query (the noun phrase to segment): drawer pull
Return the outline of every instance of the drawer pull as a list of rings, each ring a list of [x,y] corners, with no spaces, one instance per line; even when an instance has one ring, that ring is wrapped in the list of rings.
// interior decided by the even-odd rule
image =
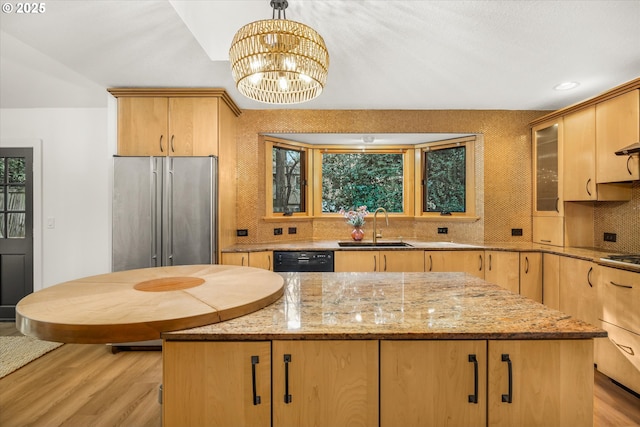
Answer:
[[[541,242],[550,243],[551,243],[551,240],[547,240],[541,239]]]
[[[593,267],[590,267],[590,268],[587,275],[587,280],[590,287],[594,287],[593,286],[591,279],[591,275],[593,270]]]
[[[611,284],[617,287],[626,288],[626,289],[630,289],[634,288],[632,286],[619,284],[612,281],[610,281]]]
[[[253,405],[257,405],[261,403],[261,396],[257,395],[256,372],[256,366],[259,362],[259,356],[251,356],[252,372],[252,387],[253,401]]]
[[[474,364],[474,394],[468,396],[468,402],[471,403],[478,404],[478,388],[479,390],[478,383],[479,383],[478,378],[478,363],[477,359],[476,354],[468,354],[468,361]]]
[[[618,347],[623,351],[628,354],[632,356],[635,356],[635,353],[632,347],[628,346],[622,345],[616,342],[612,339],[610,338],[611,341]]]

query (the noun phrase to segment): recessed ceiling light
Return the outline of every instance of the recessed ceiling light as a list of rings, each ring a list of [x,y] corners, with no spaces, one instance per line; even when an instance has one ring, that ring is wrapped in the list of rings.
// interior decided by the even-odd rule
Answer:
[[[570,82],[565,82],[558,84],[554,86],[554,90],[562,91],[569,90],[573,89],[579,86],[580,84],[579,82],[569,81]]]

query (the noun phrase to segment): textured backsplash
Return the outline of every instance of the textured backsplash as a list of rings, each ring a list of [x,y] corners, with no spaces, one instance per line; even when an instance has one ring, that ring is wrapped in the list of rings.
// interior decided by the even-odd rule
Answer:
[[[382,229],[384,238],[415,238],[436,241],[477,242],[528,242],[532,241],[531,218],[532,200],[531,144],[528,122],[549,112],[543,111],[504,111],[452,110],[416,111],[348,110],[244,110],[238,121],[238,228],[247,228],[250,236],[237,238],[238,243],[260,243],[315,239],[349,239],[350,228],[340,219],[265,221],[265,153],[259,135],[263,133],[291,133],[291,139],[295,141],[295,133],[473,133],[482,135],[476,143],[477,192],[476,197],[476,209],[480,220],[475,222],[433,221],[406,219],[390,219],[390,226]],[[628,252],[640,252],[639,209],[640,185],[635,183],[632,202],[623,203],[595,203],[594,233],[597,246],[611,251]],[[604,244],[601,237],[604,231],[618,233],[617,242]],[[522,228],[522,237],[511,237],[511,228]],[[284,235],[274,236],[272,230],[277,227],[283,227]],[[448,227],[448,235],[437,234],[437,227]],[[296,235],[286,233],[289,227],[296,227]],[[365,227],[367,239],[372,231]]]

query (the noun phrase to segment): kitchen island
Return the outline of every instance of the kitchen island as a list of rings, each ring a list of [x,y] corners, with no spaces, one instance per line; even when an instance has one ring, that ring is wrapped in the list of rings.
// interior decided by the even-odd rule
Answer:
[[[316,425],[411,426],[415,425],[456,426],[593,425],[593,338],[607,336],[605,331],[472,276],[459,273],[282,273],[285,283],[284,297],[266,308],[230,321],[164,334],[163,383],[163,418],[165,425],[242,425],[263,426]]]

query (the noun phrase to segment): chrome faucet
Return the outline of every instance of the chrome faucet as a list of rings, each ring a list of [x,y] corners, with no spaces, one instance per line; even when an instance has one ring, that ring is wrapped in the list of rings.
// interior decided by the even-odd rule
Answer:
[[[375,210],[373,218],[373,244],[376,245],[377,243],[377,225],[376,227],[377,219],[377,213],[381,211],[384,212],[387,226],[389,225],[388,216],[386,209],[382,207],[380,207]]]

